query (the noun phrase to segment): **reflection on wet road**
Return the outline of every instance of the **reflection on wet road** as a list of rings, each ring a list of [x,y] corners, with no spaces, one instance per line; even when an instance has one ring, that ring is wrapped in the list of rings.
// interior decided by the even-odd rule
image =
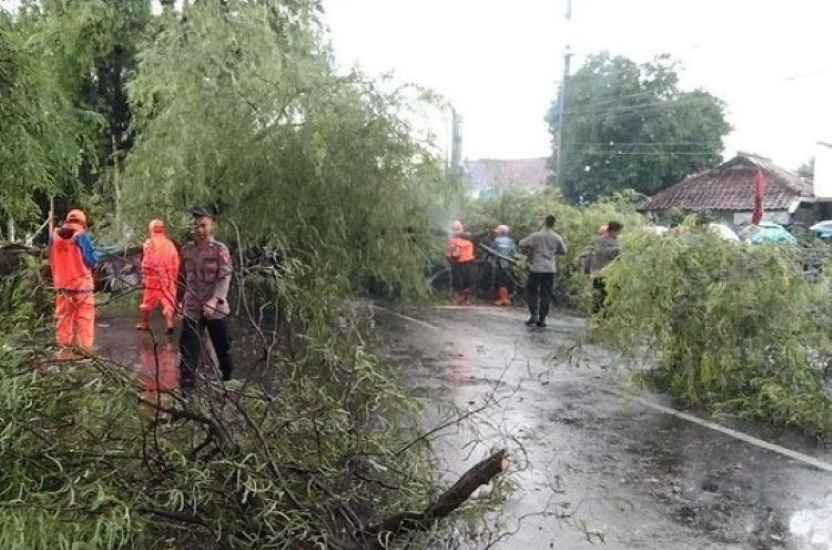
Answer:
[[[548,359],[555,349],[569,342],[582,328],[582,320],[561,315],[551,320],[549,329],[530,331],[522,325],[523,312],[516,310],[442,308],[417,315],[419,323],[380,309],[378,315],[384,353],[402,365],[415,389],[438,404],[450,402],[463,409],[476,408],[487,395],[498,403],[474,422],[452,431],[439,443],[449,480],[499,442],[511,447],[520,470],[515,475],[520,488],[510,504],[508,530],[518,529],[517,534],[496,548],[599,548],[626,549],[741,549],[832,550],[832,474],[801,460],[801,456],[832,465],[832,452],[791,432],[721,419],[719,423],[748,436],[746,441],[661,411],[672,405],[662,396],[642,394],[635,400],[605,390],[622,384],[615,357],[601,350],[589,350],[589,360],[579,368],[559,366]],[[765,448],[763,441],[799,453],[793,458]],[[640,398],[657,405],[648,408]]]
[[[142,388],[148,392],[172,390],[178,386],[178,351],[172,342],[156,342],[149,336],[145,336],[142,340],[139,355],[139,360],[140,369],[138,375]]]

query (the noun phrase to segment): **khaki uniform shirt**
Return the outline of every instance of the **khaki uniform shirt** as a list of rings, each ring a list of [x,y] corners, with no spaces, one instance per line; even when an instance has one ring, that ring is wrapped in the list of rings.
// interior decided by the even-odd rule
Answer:
[[[207,315],[207,319],[218,319],[226,317],[231,311],[227,299],[233,269],[228,248],[222,243],[213,239],[201,246],[195,242],[188,243],[183,246],[181,252],[185,284],[185,290],[183,302],[184,316],[190,319],[199,320],[203,315],[203,307],[212,297],[218,300],[217,309]]]
[[[589,265],[591,277],[597,277],[600,271],[620,254],[622,249],[621,244],[618,238],[614,238],[608,235],[594,237],[590,247]]]
[[[529,247],[532,252],[530,271],[534,273],[556,273],[557,269],[556,264],[556,256],[566,254],[566,246],[563,239],[559,234],[548,228],[546,228],[534,233],[523,239],[519,243],[521,247]]]

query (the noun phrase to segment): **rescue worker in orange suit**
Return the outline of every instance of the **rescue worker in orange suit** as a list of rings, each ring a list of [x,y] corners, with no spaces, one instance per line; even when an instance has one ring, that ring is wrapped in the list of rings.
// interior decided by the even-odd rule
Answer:
[[[86,231],[87,225],[86,215],[78,208],[69,211],[62,226],[56,229],[50,237],[49,250],[49,262],[54,286],[57,290],[56,305],[56,335],[59,348],[55,357],[60,360],[66,360],[91,356],[94,340],[95,307],[93,270],[97,264],[98,256],[92,241]]]
[[[171,335],[174,329],[174,319],[176,311],[176,284],[179,271],[179,255],[173,242],[166,236],[164,222],[158,219],[153,219],[149,225],[149,237],[143,245],[142,272],[144,287],[144,293],[143,300],[140,306],[140,319],[136,326],[137,330],[148,330],[151,313],[156,304],[160,302],[166,325],[166,334]]]
[[[458,219],[451,223],[451,236],[447,242],[445,254],[451,264],[451,273],[454,296],[454,301],[459,304],[470,305],[473,283],[474,245],[469,235],[464,232],[464,227]]]
[[[501,256],[495,257],[497,294],[495,305],[500,306],[508,306],[512,304],[509,295],[509,287],[511,283],[509,272],[511,265],[511,260],[514,256],[516,252],[516,247],[513,239],[509,236],[510,232],[510,228],[506,225],[500,225],[495,229],[496,236],[492,244],[492,248],[498,252]]]
[[[233,366],[227,320],[230,310],[227,298],[233,269],[228,248],[222,243],[214,239],[215,218],[213,212],[204,207],[196,207],[192,210],[195,240],[184,245],[181,250],[182,264],[184,274],[183,325],[180,340],[180,386],[184,389],[193,388],[197,366],[202,348],[202,339],[206,329],[216,354],[223,381],[231,381]]]

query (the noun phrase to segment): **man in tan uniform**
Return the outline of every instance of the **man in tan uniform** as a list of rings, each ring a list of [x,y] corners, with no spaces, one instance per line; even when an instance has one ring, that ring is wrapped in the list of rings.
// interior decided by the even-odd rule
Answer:
[[[223,381],[230,381],[233,367],[227,321],[230,310],[227,298],[233,270],[229,250],[224,244],[214,239],[215,218],[212,211],[204,207],[197,207],[192,210],[195,239],[183,246],[181,252],[184,277],[183,328],[180,340],[180,385],[184,388],[193,387],[196,370],[200,355],[202,341],[206,328],[216,354]]]
[[[562,237],[554,231],[555,221],[555,215],[548,215],[545,220],[543,227],[537,232],[530,235],[519,242],[520,247],[531,249],[531,266],[526,291],[528,305],[530,312],[530,317],[525,325],[532,327],[545,328],[557,269],[555,257],[566,254],[566,245]]]
[[[619,238],[624,226],[618,221],[610,221],[607,225],[607,230],[606,234],[594,237],[590,245],[589,254],[589,271],[593,286],[593,314],[600,314],[604,309],[607,297],[607,287],[602,270],[620,254],[622,249]]]

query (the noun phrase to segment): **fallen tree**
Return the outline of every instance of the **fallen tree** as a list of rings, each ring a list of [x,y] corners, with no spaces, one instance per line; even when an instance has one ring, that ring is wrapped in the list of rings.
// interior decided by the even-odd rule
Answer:
[[[597,324],[595,335],[602,341],[616,347],[628,357],[656,367],[643,370],[641,378],[667,391],[687,406],[704,406],[728,413],[797,428],[823,439],[832,439],[832,395],[824,387],[823,372],[832,356],[830,336],[832,304],[826,282],[807,280],[803,271],[803,253],[797,247],[772,245],[741,246],[724,241],[707,229],[688,221],[680,237],[633,236],[625,241],[624,252],[608,269],[606,277],[609,294],[607,311]]]
[[[339,307],[338,293],[328,295],[309,282],[314,268],[286,261],[264,272],[262,265],[240,270],[238,282],[245,289],[239,322],[248,322],[255,355],[241,370],[247,375],[242,387],[230,390],[217,382],[211,368],[204,370],[196,391],[186,396],[175,390],[148,391],[131,367],[97,356],[92,364],[50,365],[40,340],[9,340],[0,351],[0,418],[5,426],[0,454],[0,545],[4,548],[59,547],[66,540],[82,542],[89,548],[144,548],[163,537],[175,548],[331,548],[336,549],[391,548],[435,540],[459,521],[492,510],[501,492],[498,485],[493,498],[477,499],[462,516],[454,513],[480,487],[508,468],[508,453],[501,450],[472,468],[442,494],[429,450],[434,431],[424,431],[418,424],[418,403],[406,398],[394,372],[362,349],[361,334],[371,320]],[[151,352],[141,375],[161,380],[174,366],[152,332],[144,343]],[[265,306],[276,310],[275,316],[258,317]],[[281,293],[272,293],[266,281],[279,285]],[[272,304],[260,300],[271,294]]]
[[[418,418],[420,403],[398,382],[398,374],[367,351],[363,341],[371,321],[342,305],[372,288],[392,297],[416,297],[428,290],[421,271],[438,249],[430,233],[433,218],[444,216],[442,199],[454,192],[430,145],[415,137],[404,114],[431,95],[413,86],[385,92],[361,73],[341,74],[334,65],[316,0],[184,2],[153,19],[153,39],[136,46],[137,69],[126,74],[119,93],[128,93],[135,144],[117,163],[116,213],[100,195],[65,198],[87,206],[92,230],[132,223],[134,234],[142,235],[149,219],[163,217],[170,228],[185,228],[192,203],[210,203],[219,209],[220,240],[233,245],[235,270],[233,297],[234,324],[244,327],[246,364],[237,369],[247,377],[242,388],[228,389],[206,368],[195,392],[186,396],[174,391],[144,394],[140,380],[127,375],[133,368],[99,356],[89,365],[49,365],[50,324],[31,311],[30,288],[52,299],[47,282],[28,269],[23,278],[34,286],[9,285],[13,317],[32,330],[4,330],[0,339],[0,548],[152,548],[163,542],[174,549],[320,548],[359,545],[365,531],[407,510],[429,510],[441,483]],[[111,21],[107,3],[71,3],[34,13],[31,26],[61,44],[78,38],[72,23]],[[491,509],[492,500],[477,500],[437,525],[434,512],[430,531],[401,530],[392,546],[424,546],[463,517]],[[176,369],[176,352],[150,334],[140,362],[151,378]],[[247,249],[271,250],[273,257],[248,263]]]

